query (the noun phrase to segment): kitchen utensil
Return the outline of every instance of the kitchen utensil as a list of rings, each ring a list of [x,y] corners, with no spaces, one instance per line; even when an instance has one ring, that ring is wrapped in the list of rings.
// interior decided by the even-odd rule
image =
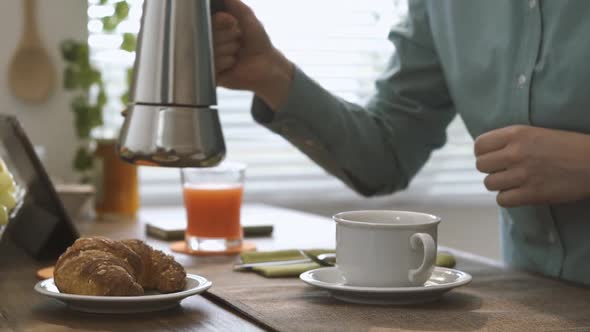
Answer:
[[[225,157],[225,145],[218,116],[212,45],[211,18],[211,6],[218,7],[222,4],[221,0],[145,0],[141,30],[139,36],[133,83],[131,91],[131,103],[124,113],[125,121],[121,131],[118,149],[121,158],[129,162],[144,165],[175,167],[208,167],[217,165]]]
[[[40,103],[44,101],[49,97],[55,86],[55,69],[47,52],[43,46],[39,34],[35,14],[36,0],[22,0],[24,15],[24,20],[22,37],[18,47],[12,58],[9,70],[9,85],[12,92],[16,97],[24,101],[36,103]]]
[[[334,253],[327,253],[325,254],[321,254],[317,256],[317,259],[321,266],[334,266],[336,263],[336,254]]]
[[[237,271],[249,270],[256,267],[273,266],[289,265],[296,264],[311,263],[314,261],[308,257],[304,259],[300,259],[280,261],[259,262],[257,263],[235,264],[233,267],[234,270]]]

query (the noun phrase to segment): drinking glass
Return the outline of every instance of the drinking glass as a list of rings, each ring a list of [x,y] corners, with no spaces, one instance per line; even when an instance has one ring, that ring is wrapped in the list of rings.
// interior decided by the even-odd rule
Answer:
[[[240,213],[243,193],[246,165],[236,162],[224,162],[218,166],[209,168],[187,168],[181,169],[184,201],[187,215],[187,227],[185,238],[188,249],[192,251],[222,251],[241,246],[243,235],[240,220]]]

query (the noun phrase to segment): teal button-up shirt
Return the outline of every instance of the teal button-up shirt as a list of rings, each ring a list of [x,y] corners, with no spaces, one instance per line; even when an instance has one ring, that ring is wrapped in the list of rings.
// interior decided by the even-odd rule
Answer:
[[[409,15],[405,21],[391,30],[390,37],[396,49],[383,76],[377,81],[377,93],[365,107],[351,104],[330,94],[300,71],[296,70],[288,99],[283,107],[274,114],[258,97],[254,99],[252,113],[257,121],[285,137],[324,168],[364,195],[387,194],[404,188],[429,158],[431,151],[445,145],[445,128],[457,113],[462,117],[473,138],[493,129],[519,124],[573,131],[590,134],[590,0],[553,1],[527,0],[410,0]],[[590,285],[590,199],[566,204],[529,206],[501,210],[501,229],[505,261],[513,266],[576,282]]]

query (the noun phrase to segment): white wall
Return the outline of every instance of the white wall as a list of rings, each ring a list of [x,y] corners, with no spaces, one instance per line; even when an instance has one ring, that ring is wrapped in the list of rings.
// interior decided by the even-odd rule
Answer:
[[[42,104],[35,105],[24,103],[16,99],[11,93],[8,86],[8,70],[12,56],[18,45],[21,35],[23,20],[21,1],[17,0],[1,0],[0,8],[0,113],[14,114],[20,119],[34,145],[44,146],[46,151],[45,163],[51,175],[70,180],[75,175],[72,171],[71,162],[76,146],[76,140],[73,122],[73,115],[69,107],[71,96],[62,89],[62,81],[63,63],[59,51],[59,45],[61,41],[70,38],[85,40],[87,35],[87,18],[86,14],[87,2],[83,0],[37,0],[37,20],[42,40],[56,68],[57,77],[55,90],[50,99]]]

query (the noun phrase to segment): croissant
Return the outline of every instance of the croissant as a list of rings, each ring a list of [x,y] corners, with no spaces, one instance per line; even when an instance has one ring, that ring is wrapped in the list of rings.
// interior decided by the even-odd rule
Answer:
[[[156,289],[162,293],[168,293],[180,290],[185,287],[186,279],[186,273],[183,267],[175,261],[173,257],[158,250],[155,250],[141,241],[136,239],[130,239],[121,241],[141,257],[143,264],[143,268],[139,274],[137,280],[146,289]]]
[[[103,237],[89,237],[79,239],[60,256],[54,270],[54,280],[60,292],[84,295],[113,296],[135,296],[144,294],[144,289],[156,289],[161,292],[166,293],[180,290],[185,287],[186,274],[182,266],[175,261],[172,257],[150,247],[139,240],[114,241]]]

